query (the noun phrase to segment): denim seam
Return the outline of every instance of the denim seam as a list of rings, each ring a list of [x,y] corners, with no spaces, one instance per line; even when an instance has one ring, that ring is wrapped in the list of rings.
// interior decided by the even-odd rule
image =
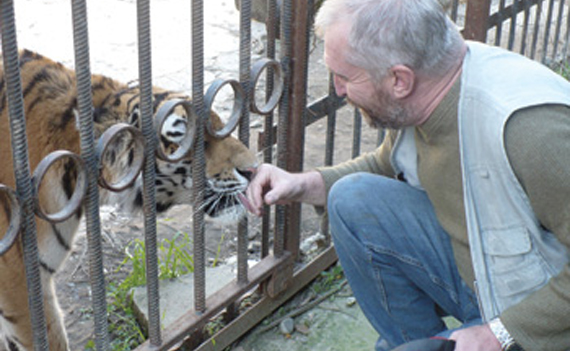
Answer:
[[[381,302],[384,307],[384,309],[388,315],[392,316],[389,305],[384,283],[380,272],[373,263],[373,256],[374,248],[364,244],[366,255],[367,253],[367,258],[372,267],[374,273],[376,277],[375,281],[379,282],[379,289],[383,295],[380,298]],[[401,328],[397,328],[400,332],[403,339],[407,342],[412,341],[407,332]]]
[[[424,271],[429,276],[433,283],[443,289],[447,292],[454,303],[457,304],[459,303],[459,298],[452,287],[444,281],[430,273],[421,262],[407,256],[400,255],[400,254],[393,250],[385,249],[365,244],[368,250],[381,254],[387,255],[392,257],[402,262],[413,266]],[[370,255],[369,260],[372,260],[372,255]]]

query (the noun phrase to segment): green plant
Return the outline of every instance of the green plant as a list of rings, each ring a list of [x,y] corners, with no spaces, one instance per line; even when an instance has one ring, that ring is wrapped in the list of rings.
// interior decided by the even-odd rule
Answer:
[[[555,72],[559,74],[563,77],[568,80],[570,80],[570,63],[566,62],[562,62],[562,63],[557,64],[552,68]]]
[[[137,239],[125,248],[125,257],[117,269],[118,271],[127,264],[132,267],[127,277],[120,283],[111,282],[107,288],[108,303],[109,329],[112,338],[111,347],[112,351],[124,351],[131,350],[144,341],[146,336],[138,324],[131,303],[130,295],[132,288],[146,284],[146,261],[145,241]],[[163,239],[157,245],[159,259],[158,261],[159,279],[168,279],[175,278],[187,273],[193,272],[194,267],[193,258],[188,249],[191,240],[187,233],[177,232],[172,239]],[[95,350],[95,344],[93,340],[88,340],[84,350]]]
[[[194,268],[193,258],[188,249],[189,245],[191,241],[188,233],[177,232],[171,239],[164,238],[158,243],[157,247],[159,259],[158,266],[159,279],[169,279],[178,277],[185,274],[193,272]],[[132,270],[128,277],[121,284],[121,286],[132,288],[132,287],[139,286],[146,284],[146,256],[145,243],[142,239],[137,239],[133,242],[132,249],[125,249],[126,256],[120,267],[129,263],[132,265]]]
[[[320,276],[316,280],[311,286],[312,291],[316,294],[320,294],[328,291],[334,288],[343,283],[344,273],[342,268],[338,263],[329,269],[320,273]]]

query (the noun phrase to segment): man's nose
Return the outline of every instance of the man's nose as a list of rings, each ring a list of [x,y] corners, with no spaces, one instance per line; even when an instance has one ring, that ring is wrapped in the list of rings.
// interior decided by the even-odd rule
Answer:
[[[333,77],[333,81],[335,89],[336,94],[340,97],[342,97],[346,95],[346,84],[343,79],[339,78],[338,76],[334,75]]]

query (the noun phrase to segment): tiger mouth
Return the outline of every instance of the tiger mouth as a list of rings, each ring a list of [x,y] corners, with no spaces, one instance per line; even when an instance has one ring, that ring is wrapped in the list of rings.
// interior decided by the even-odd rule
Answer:
[[[240,199],[240,195],[242,196],[244,195],[240,192],[235,191],[230,193],[218,193],[211,190],[207,188],[203,207],[204,211],[209,217],[213,218],[217,218],[226,215],[231,212],[239,213],[244,212],[246,208]]]

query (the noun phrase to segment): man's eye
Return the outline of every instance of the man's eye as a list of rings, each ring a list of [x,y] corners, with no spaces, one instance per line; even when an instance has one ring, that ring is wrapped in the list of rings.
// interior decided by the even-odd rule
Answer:
[[[348,82],[348,78],[347,77],[336,74],[335,73],[335,77],[339,80],[343,82]]]

